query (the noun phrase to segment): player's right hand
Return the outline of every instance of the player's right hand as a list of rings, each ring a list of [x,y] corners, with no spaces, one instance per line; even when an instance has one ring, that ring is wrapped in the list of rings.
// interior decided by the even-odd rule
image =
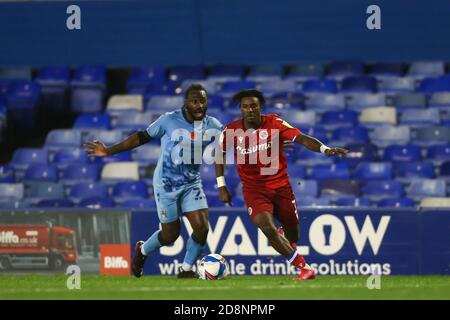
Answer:
[[[101,157],[106,156],[108,155],[107,148],[103,143],[97,140],[93,141],[89,141],[83,144],[84,149],[88,154],[90,156],[96,156]]]
[[[231,194],[227,188],[226,186],[224,187],[220,187],[219,190],[219,199],[223,202],[229,205],[229,206],[233,205],[231,203],[231,198],[232,198]]]

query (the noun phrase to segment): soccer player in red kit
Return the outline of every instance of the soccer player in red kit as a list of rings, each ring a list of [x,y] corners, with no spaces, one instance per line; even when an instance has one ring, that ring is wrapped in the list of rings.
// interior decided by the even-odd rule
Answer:
[[[297,280],[306,280],[316,278],[314,272],[306,263],[304,258],[297,251],[297,243],[299,239],[299,223],[294,194],[292,190],[287,172],[287,163],[282,146],[285,141],[290,141],[301,144],[310,150],[323,153],[328,156],[344,156],[348,151],[342,148],[329,148],[316,139],[302,133],[275,114],[262,115],[261,109],[265,102],[263,95],[257,90],[251,89],[238,92],[233,98],[233,102],[240,104],[242,118],[228,124],[222,133],[220,139],[220,148],[221,152],[217,152],[216,173],[220,200],[226,203],[231,203],[231,195],[226,186],[224,178],[226,151],[234,148],[234,158],[237,162],[238,173],[242,181],[242,190],[251,220],[265,234],[273,248],[299,270]],[[274,217],[278,220],[282,227],[277,230],[274,221]]]

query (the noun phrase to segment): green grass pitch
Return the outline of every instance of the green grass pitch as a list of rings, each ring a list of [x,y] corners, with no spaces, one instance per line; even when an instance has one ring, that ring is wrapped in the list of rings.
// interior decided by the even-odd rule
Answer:
[[[272,300],[281,299],[428,299],[450,299],[450,276],[381,276],[381,289],[369,290],[366,286],[367,276],[319,276],[315,281],[293,281],[287,276],[234,276],[218,281],[206,281],[190,279],[177,279],[173,276],[145,276],[141,278],[88,275],[81,276],[81,290],[69,290],[66,286],[67,277],[63,275],[0,275],[0,300],[11,299],[157,299],[172,300],[181,299],[192,300],[199,299],[203,300],[252,299]]]

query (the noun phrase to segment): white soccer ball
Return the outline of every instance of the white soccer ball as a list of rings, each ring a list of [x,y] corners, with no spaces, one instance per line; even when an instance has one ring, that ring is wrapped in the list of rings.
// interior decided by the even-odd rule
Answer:
[[[218,254],[208,254],[201,260],[199,265],[198,270],[199,279],[206,280],[219,280],[225,278],[229,273],[229,267],[228,263],[225,258]]]

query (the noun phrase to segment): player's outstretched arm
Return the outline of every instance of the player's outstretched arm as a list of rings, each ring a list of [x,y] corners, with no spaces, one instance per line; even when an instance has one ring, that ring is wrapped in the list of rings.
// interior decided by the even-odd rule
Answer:
[[[135,133],[134,133],[121,142],[114,145],[110,147],[106,147],[102,142],[98,141],[89,141],[83,144],[85,150],[89,156],[96,156],[100,157],[112,155],[135,148],[150,141],[152,139],[146,131],[140,131]]]
[[[294,142],[298,143],[303,145],[310,150],[315,152],[319,152],[323,153],[328,156],[344,156],[348,153],[347,149],[336,147],[338,148],[330,148],[326,146],[318,140],[316,138],[303,134],[299,134],[294,140]]]

